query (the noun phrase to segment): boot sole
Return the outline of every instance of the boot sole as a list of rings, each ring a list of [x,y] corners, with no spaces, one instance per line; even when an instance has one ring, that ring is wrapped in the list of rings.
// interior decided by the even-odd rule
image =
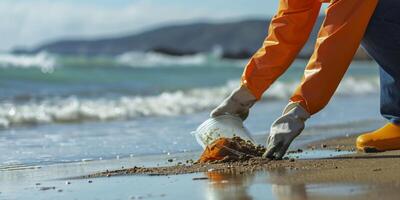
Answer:
[[[383,152],[383,151],[376,149],[378,148],[372,147],[362,147],[364,148],[359,149],[361,148],[358,149],[361,150],[362,152],[369,153],[376,153]]]

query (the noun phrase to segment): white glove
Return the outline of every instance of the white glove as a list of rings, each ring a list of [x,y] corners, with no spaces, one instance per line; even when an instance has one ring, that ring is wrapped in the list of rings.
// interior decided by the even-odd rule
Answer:
[[[263,156],[264,158],[277,159],[282,159],[291,143],[303,130],[305,126],[305,122],[311,115],[298,103],[291,102],[287,105],[284,111],[282,116],[275,121],[272,125],[270,130],[270,134],[267,141],[267,150]]]
[[[249,110],[254,104],[257,100],[245,86],[241,86],[241,87],[233,91],[231,95],[226,99],[216,108],[211,112],[210,117],[215,117],[228,114],[240,117],[243,121],[244,120],[246,119],[249,113]]]

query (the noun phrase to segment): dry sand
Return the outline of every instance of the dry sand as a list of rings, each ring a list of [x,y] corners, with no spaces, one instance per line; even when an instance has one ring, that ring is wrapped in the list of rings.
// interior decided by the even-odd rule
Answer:
[[[271,182],[285,184],[320,183],[330,183],[334,182],[343,183],[380,183],[400,186],[400,151],[392,151],[390,152],[366,154],[367,153],[354,152],[349,154],[336,157],[316,159],[298,159],[282,160],[278,161],[259,158],[253,158],[247,161],[212,164],[201,164],[179,163],[175,166],[146,168],[138,167],[133,168],[102,172],[81,177],[79,178],[109,177],[111,176],[132,175],[168,175],[183,174],[201,172],[223,172],[236,173],[240,174],[262,170],[279,174],[279,176],[270,176]],[[320,149],[339,151],[346,150],[353,150],[356,136],[331,139],[313,143],[306,146],[305,149],[318,151]],[[279,171],[286,171],[280,175]]]

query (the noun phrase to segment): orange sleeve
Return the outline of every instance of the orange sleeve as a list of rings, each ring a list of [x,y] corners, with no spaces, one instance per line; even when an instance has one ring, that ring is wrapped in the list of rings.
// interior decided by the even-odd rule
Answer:
[[[321,5],[320,0],[280,0],[280,3],[278,12],[272,19],[269,29],[269,33],[262,46],[249,61],[242,76],[242,85],[246,86],[257,99],[260,99],[265,90],[288,68],[308,39],[319,13]]]
[[[310,114],[314,114],[323,108],[328,103],[338,86],[352,60],[359,46],[368,24],[377,4],[378,0],[332,0],[326,11],[326,17],[320,30],[314,52],[305,70],[302,82],[293,95],[290,101],[299,102]]]

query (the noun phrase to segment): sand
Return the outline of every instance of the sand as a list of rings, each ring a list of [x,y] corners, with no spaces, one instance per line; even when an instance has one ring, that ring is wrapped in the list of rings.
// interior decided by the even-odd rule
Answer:
[[[400,151],[391,151],[389,152],[368,154],[359,152],[353,152],[348,154],[335,157],[312,159],[301,159],[271,160],[260,158],[254,158],[244,161],[220,163],[194,164],[189,161],[186,163],[177,163],[176,166],[147,168],[139,167],[110,171],[106,171],[88,175],[79,178],[107,177],[127,175],[146,175],[155,176],[185,174],[201,172],[232,173],[242,174],[258,171],[266,171],[274,174],[278,173],[280,176],[270,176],[271,182],[281,184],[323,183],[379,183],[395,185],[400,185]],[[314,151],[325,150],[337,151],[354,150],[354,144],[356,136],[344,137],[311,143],[306,146],[302,149],[292,152]],[[286,173],[279,173],[283,171]]]
[[[261,145],[254,145],[254,143],[250,141],[246,141],[239,137],[234,137],[232,138],[221,138],[213,142],[213,143],[206,147],[202,154],[196,163],[203,164],[212,163],[214,164],[221,163],[242,162],[247,161],[253,158],[261,157],[267,149]]]
[[[326,149],[331,150],[353,151],[356,151],[355,145],[356,139],[359,136],[357,135],[350,135],[352,136],[348,136],[333,138],[325,140],[323,140],[311,143],[307,145],[306,146],[307,149],[313,149],[322,150]]]

